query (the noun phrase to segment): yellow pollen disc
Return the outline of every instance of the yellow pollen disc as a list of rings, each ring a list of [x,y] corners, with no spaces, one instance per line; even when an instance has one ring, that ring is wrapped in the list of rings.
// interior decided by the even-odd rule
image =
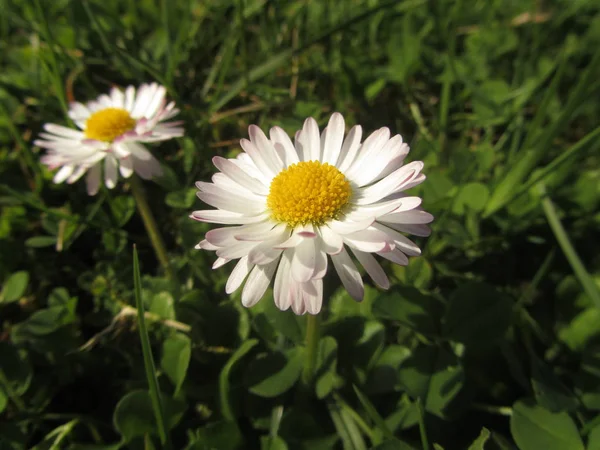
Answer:
[[[344,175],[334,166],[316,161],[307,161],[291,165],[276,176],[271,183],[267,203],[273,219],[287,224],[292,227],[301,224],[309,224],[320,225],[331,219],[335,219],[349,202],[352,192],[350,184]]]
[[[136,122],[125,109],[118,108],[106,108],[93,113],[87,120],[85,126],[85,134],[87,138],[106,142],[110,142],[121,135],[135,128]]]

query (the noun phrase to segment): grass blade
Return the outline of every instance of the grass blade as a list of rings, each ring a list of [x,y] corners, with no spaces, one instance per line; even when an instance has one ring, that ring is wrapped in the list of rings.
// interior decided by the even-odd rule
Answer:
[[[586,293],[597,307],[600,308],[600,290],[593,280],[590,276],[569,239],[568,235],[563,227],[553,202],[546,192],[545,185],[541,183],[537,186],[542,197],[542,206],[548,222],[564,254],[572,268],[576,276]]]
[[[249,84],[265,76],[281,66],[292,57],[306,50],[315,44],[327,39],[332,35],[358,23],[361,21],[386,8],[395,6],[399,3],[395,0],[393,1],[384,3],[356,16],[341,24],[332,28],[310,42],[298,49],[287,49],[277,54],[262,64],[245,73],[236,81],[231,86],[228,92],[223,95],[211,105],[210,111],[213,113],[220,109],[237,95]],[[412,1],[407,1],[402,4],[404,10],[408,10],[423,5],[426,0],[414,0]]]
[[[134,244],[133,252],[134,290],[138,315],[138,325],[143,355],[145,370],[149,387],[149,391],[157,424],[160,440],[163,447],[168,450],[172,449],[172,446],[165,419],[163,406],[156,376],[155,367],[148,334],[145,322],[144,308],[141,296],[141,280],[137,250]]]
[[[528,147],[539,135],[538,130],[541,126],[547,100],[556,91],[563,72],[563,67],[566,63],[566,58],[559,69],[540,106],[538,114],[529,129],[523,148],[524,155],[506,175],[494,190],[483,216],[488,217],[507,204],[507,199],[514,197],[513,192],[531,172],[537,163],[543,158],[555,137],[570,123],[577,109],[584,103],[588,88],[591,84],[600,66],[600,52],[597,52],[589,64],[573,90],[559,118],[543,131],[539,140],[533,149]]]
[[[368,415],[385,437],[389,439],[393,439],[394,435],[387,425],[385,421],[377,411],[375,407],[366,396],[360,391],[356,385],[353,385],[354,390],[360,402]]]

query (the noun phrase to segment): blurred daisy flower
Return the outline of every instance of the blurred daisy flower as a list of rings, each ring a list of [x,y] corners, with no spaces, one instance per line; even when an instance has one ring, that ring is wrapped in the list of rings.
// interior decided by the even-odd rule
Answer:
[[[89,195],[95,195],[99,188],[103,172],[105,185],[112,189],[116,184],[119,171],[124,178],[130,177],[134,171],[143,179],[151,179],[163,173],[159,163],[141,143],[162,141],[183,135],[182,122],[164,122],[178,114],[174,102],[166,103],[166,89],[156,83],[142,84],[137,90],[132,86],[127,87],[124,92],[116,88],[111,89],[109,96],[105,94],[86,104],[76,102],[70,105],[69,116],[80,130],[70,128],[55,124],[46,124],[44,128],[46,132],[40,134],[41,139],[34,141],[35,145],[49,150],[40,160],[51,169],[60,168],[54,176],[54,183],[73,183],[86,173],[87,189]]]
[[[400,265],[408,264],[408,257],[421,254],[419,247],[401,233],[428,237],[433,216],[420,208],[421,198],[408,195],[404,192],[424,181],[421,161],[402,164],[410,149],[399,134],[391,137],[389,128],[380,128],[361,142],[362,132],[361,126],[354,126],[344,138],[345,124],[341,114],[335,112],[321,134],[315,119],[308,118],[296,134],[294,143],[280,127],[272,127],[268,138],[255,124],[249,127],[249,140],[241,139],[242,152],[236,159],[212,158],[219,172],[212,177],[212,183],[198,182],[198,198],[217,209],[192,212],[191,218],[204,222],[234,225],[208,231],[197,248],[216,252],[217,258],[212,268],[217,268],[233,260],[238,260],[226,283],[226,293],[232,293],[246,281],[241,295],[244,306],[249,307],[259,302],[274,277],[274,301],[280,310],[291,308],[297,314],[317,314],[322,309],[323,279],[328,269],[328,255],[345,288],[354,299],[362,300],[364,292],[363,281],[354,261],[358,261],[377,285],[386,289],[391,284],[374,254]]]

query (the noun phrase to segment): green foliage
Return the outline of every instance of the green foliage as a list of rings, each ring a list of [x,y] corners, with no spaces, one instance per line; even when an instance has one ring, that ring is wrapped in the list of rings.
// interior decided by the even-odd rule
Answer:
[[[600,280],[599,84],[600,6],[593,0],[543,2],[383,0],[300,1],[230,0],[153,1],[87,0],[78,1],[3,1],[0,25],[0,449],[163,449],[167,433],[176,449],[410,449],[481,450],[600,449],[600,310],[597,303]],[[424,208],[435,216],[430,238],[414,238],[424,253],[404,267],[382,262],[392,287],[386,292],[374,286],[365,274],[365,300],[354,302],[333,275],[325,277],[325,298],[312,382],[302,377],[309,353],[305,341],[305,318],[277,310],[270,291],[251,310],[241,306],[239,291],[228,297],[224,288],[233,262],[212,271],[212,254],[193,248],[211,227],[187,218],[192,210],[205,208],[196,197],[195,180],[208,181],[214,172],[213,156],[234,157],[249,125],[282,126],[290,135],[311,115],[323,126],[332,111],[343,112],[348,127],[359,123],[366,134],[385,125],[412,146],[407,161],[424,160],[427,181],[407,194],[422,197]],[[128,180],[89,198],[83,182],[55,185],[52,172],[38,162],[44,151],[33,144],[45,123],[71,125],[64,113],[69,101],[89,101],[110,88],[153,81],[163,83],[180,110],[187,136],[150,147],[166,172],[162,178],[142,185],[167,249],[172,277],[154,255]],[[139,273],[129,250],[135,243],[139,252]]]

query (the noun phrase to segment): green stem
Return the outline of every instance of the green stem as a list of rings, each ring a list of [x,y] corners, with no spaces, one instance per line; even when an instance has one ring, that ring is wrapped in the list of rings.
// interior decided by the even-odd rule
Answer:
[[[542,197],[542,206],[548,222],[563,252],[585,292],[597,307],[600,308],[600,290],[593,280],[590,276],[569,239],[568,235],[563,227],[553,203],[551,199],[546,193],[545,185],[539,182],[538,189]]]
[[[420,396],[416,402],[418,413],[418,419],[421,442],[423,450],[430,450],[425,423],[425,415],[423,406]]]
[[[148,332],[146,327],[143,303],[141,297],[141,281],[138,256],[136,248],[134,244],[133,255],[134,290],[138,315],[138,325],[143,356],[146,375],[149,386],[149,390],[162,448],[168,450],[172,449],[172,446],[166,423],[161,396],[158,385],[158,381],[156,377],[156,373]]]
[[[318,314],[314,315],[307,315],[306,330],[306,337],[305,341],[306,347],[306,354],[305,352],[306,361],[303,370],[303,382],[308,385],[312,380],[314,376],[314,371],[315,371],[319,339],[320,339],[319,332],[319,322],[320,318]]]
[[[142,186],[135,175],[131,179],[131,186],[136,205],[145,226],[146,230],[158,259],[168,277],[173,281],[177,280],[175,274],[170,264],[166,248],[155,219],[149,206]]]

